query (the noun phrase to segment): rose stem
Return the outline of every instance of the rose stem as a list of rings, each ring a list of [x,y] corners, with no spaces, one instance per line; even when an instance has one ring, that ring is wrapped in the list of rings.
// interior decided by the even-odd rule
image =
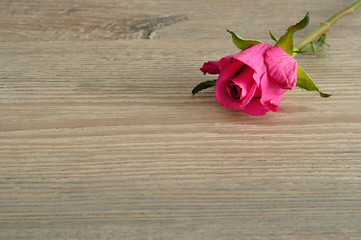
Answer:
[[[361,0],[358,0],[350,6],[340,11],[326,21],[321,23],[320,27],[318,28],[307,36],[302,40],[295,45],[294,48],[297,51],[302,50],[302,48],[306,46],[309,43],[315,40],[324,34],[327,33],[333,24],[346,15],[352,13],[361,6]],[[297,55],[297,53],[294,53],[293,56]]]

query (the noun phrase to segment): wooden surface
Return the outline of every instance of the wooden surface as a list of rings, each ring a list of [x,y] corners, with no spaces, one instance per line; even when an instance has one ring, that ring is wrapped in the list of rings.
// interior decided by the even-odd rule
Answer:
[[[331,48],[326,52],[315,55],[298,55],[297,61],[313,78],[322,90],[333,95],[330,99],[319,98],[317,94],[296,89],[287,93],[281,102],[279,112],[260,117],[251,117],[240,112],[226,109],[217,104],[212,89],[193,97],[190,92],[196,84],[213,76],[203,76],[199,69],[205,60],[217,60],[226,55],[237,52],[225,30],[229,28],[246,37],[269,42],[268,29],[279,37],[289,25],[299,21],[309,10],[311,18],[310,27],[294,37],[299,40],[335,12],[353,2],[349,0],[306,0],[302,1],[278,0],[238,1],[104,0],[24,1],[2,0],[0,6],[0,239],[278,239],[361,239],[361,41],[361,11],[346,17],[333,27],[328,38]]]

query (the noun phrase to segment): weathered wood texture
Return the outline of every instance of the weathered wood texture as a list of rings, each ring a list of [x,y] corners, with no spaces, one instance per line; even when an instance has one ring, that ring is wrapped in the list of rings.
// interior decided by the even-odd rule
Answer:
[[[1,0],[0,9],[0,239],[361,239],[361,73],[361,13],[357,12],[338,23],[329,34],[330,49],[322,54],[297,56],[298,61],[325,92],[333,94],[330,99],[320,99],[317,94],[298,90],[288,92],[280,104],[280,111],[261,117],[252,117],[239,112],[226,109],[216,103],[212,89],[193,97],[189,92],[196,83],[213,77],[203,76],[198,69],[205,60],[216,60],[236,51],[224,29],[233,29],[246,37],[269,41],[268,30],[279,36],[289,24],[297,21],[309,10],[311,14],[311,28],[352,2],[347,0],[297,1],[282,0],[242,1],[142,1],[69,1],[11,1]],[[297,40],[311,30],[307,30],[297,35]]]

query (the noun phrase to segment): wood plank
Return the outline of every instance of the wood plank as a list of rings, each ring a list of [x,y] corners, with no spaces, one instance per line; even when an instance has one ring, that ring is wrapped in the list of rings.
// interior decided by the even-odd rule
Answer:
[[[50,1],[40,6],[41,1],[3,1],[0,10],[0,239],[358,239],[360,235],[361,200],[361,119],[360,104],[361,80],[359,71],[361,55],[360,32],[361,19],[356,14],[334,27],[329,38],[330,49],[317,55],[298,55],[297,61],[313,78],[322,90],[334,96],[324,100],[315,93],[296,89],[287,93],[281,102],[279,112],[260,117],[248,116],[241,112],[226,109],[216,103],[212,89],[193,96],[190,90],[200,81],[213,78],[200,73],[199,68],[205,60],[216,60],[236,51],[220,21],[214,31],[219,38],[210,37],[211,27],[207,25],[231,14],[224,22],[243,28],[235,19],[236,15],[252,16],[258,7],[264,6],[254,25],[268,24],[254,31],[249,25],[244,32],[268,42],[267,28],[277,22],[274,33],[281,33],[286,20],[298,20],[301,10],[292,8],[308,5],[322,17],[349,3],[345,1],[328,1],[324,12],[320,13],[325,1],[281,1],[270,7],[270,1],[242,2],[242,8],[236,0],[222,4],[218,1],[212,1],[206,6],[201,2],[159,1],[159,6],[153,1]],[[166,16],[167,9],[169,16],[186,16],[187,20],[157,28],[151,40],[123,37],[111,30],[115,37],[113,41],[103,30],[86,40],[81,33],[78,37],[65,36],[64,33],[78,17],[80,23],[90,22],[92,12],[101,17],[94,19],[95,26],[106,19],[110,21],[117,13],[128,12],[126,19],[133,19],[137,12],[148,19],[158,19]],[[56,30],[52,22],[62,18],[61,10],[79,5],[78,10],[68,13],[74,17]],[[275,13],[264,10],[283,6],[291,11],[266,22]],[[51,21],[44,26],[35,25],[41,16]],[[202,18],[214,8],[218,10],[211,20]],[[54,32],[53,38],[47,38],[45,33],[47,28]],[[155,11],[138,8],[143,3]],[[180,29],[182,33],[179,38],[173,34]],[[14,23],[14,30],[10,29],[7,23]],[[29,16],[36,16],[25,24]]]
[[[25,1],[2,0],[0,7],[0,41],[47,41],[68,40],[72,41],[132,39],[144,38],[159,39],[228,39],[229,35],[225,30],[229,28],[248,38],[270,39],[267,31],[271,30],[277,36],[283,33],[290,23],[297,23],[309,10],[311,17],[310,29],[314,28],[322,21],[327,19],[338,10],[349,5],[350,1],[321,0],[317,1],[310,0],[298,1],[281,1],[273,2],[268,0],[246,1],[233,0],[225,2],[215,0],[211,0],[206,3],[202,1],[184,0],[185,1],[153,0],[134,1],[130,0],[108,0],[98,1],[90,0],[76,1],[72,0],[54,1],[43,1],[39,0]],[[360,33],[360,24],[356,17],[347,17],[347,21],[352,28],[346,28],[341,24],[337,24],[330,33],[337,31],[342,36],[349,36],[355,32]],[[308,32],[304,31],[298,34],[303,36]]]

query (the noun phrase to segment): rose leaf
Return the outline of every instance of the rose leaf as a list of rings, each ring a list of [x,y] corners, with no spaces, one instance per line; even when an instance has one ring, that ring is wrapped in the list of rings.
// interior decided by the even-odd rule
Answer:
[[[308,44],[303,48],[302,47],[302,51],[307,51],[316,53],[319,52],[326,50],[330,47],[329,46],[326,42],[326,35],[324,34],[316,41],[314,41]]]
[[[203,82],[199,83],[192,91],[192,93],[193,95],[200,91],[208,88],[211,87],[215,86],[216,82],[216,78],[215,80],[210,80]]]

